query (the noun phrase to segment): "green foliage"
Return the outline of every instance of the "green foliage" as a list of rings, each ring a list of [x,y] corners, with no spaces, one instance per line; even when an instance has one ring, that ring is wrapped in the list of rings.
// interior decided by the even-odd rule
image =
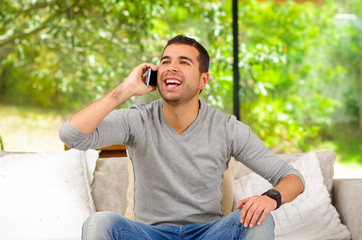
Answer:
[[[213,10],[212,3],[204,4],[199,1],[192,2],[184,1],[173,2],[169,1],[103,1],[35,1],[3,1],[0,16],[1,49],[0,60],[3,76],[0,83],[0,94],[15,102],[24,103],[31,103],[46,107],[65,106],[78,106],[98,98],[124,80],[133,67],[145,61],[158,63],[160,53],[167,39],[178,33],[188,33],[197,37],[202,29],[193,27],[197,18],[198,27],[207,26],[206,21],[212,24]]]
[[[4,151],[5,147],[4,149],[4,145],[3,140],[1,134],[0,137],[0,150],[3,151]]]
[[[342,3],[343,11],[338,14],[335,18],[336,26],[336,35],[339,40],[332,43],[334,51],[332,51],[333,59],[337,59],[343,70],[343,81],[338,81],[333,92],[330,93],[339,99],[341,103],[334,115],[335,118],[340,122],[348,123],[359,122],[360,129],[362,129],[362,63],[362,53],[361,49],[362,45],[362,24],[361,19],[362,15],[361,0],[353,0]],[[338,91],[334,90],[339,89]]]
[[[187,1],[153,0],[128,1],[54,0],[2,0],[0,6],[0,99],[14,103],[29,104],[46,107],[78,108],[102,96],[124,80],[134,67],[143,62],[151,62],[157,64],[166,41],[177,34],[184,34],[194,37],[205,45],[211,56],[209,84],[202,94],[202,99],[231,114],[233,108],[232,37],[232,21],[231,0]],[[352,0],[348,6],[342,6],[331,0],[325,0],[321,7],[309,2],[298,4],[291,0],[280,5],[271,0],[267,1],[248,0],[239,2],[239,65],[241,90],[240,94],[242,122],[248,123],[267,145],[282,151],[303,150],[308,148],[306,139],[317,137],[320,127],[332,124],[331,115],[344,106],[349,106],[336,112],[338,116],[346,116],[350,122],[358,119],[359,99],[361,92],[360,82],[361,39],[360,28],[350,23],[341,25],[334,15],[339,11],[351,9],[360,16],[360,0]],[[157,93],[129,100],[125,106],[137,101],[148,101],[158,97]]]
[[[359,128],[358,124],[346,124],[337,124],[332,127],[326,127],[322,126],[320,132],[320,136],[316,138],[311,145],[307,147],[307,151],[315,151],[321,149],[328,149],[337,153],[337,158],[340,162],[350,164],[357,164],[362,166],[362,160],[361,156],[362,152],[362,135],[358,128]],[[318,144],[319,149],[314,148]]]
[[[317,137],[320,125],[331,124],[330,117],[337,105],[337,102],[325,94],[325,87],[330,83],[334,83],[339,73],[333,64],[329,64],[330,58],[328,54],[329,46],[324,44],[328,41],[333,41],[336,37],[328,33],[334,32],[333,16],[336,11],[336,7],[332,1],[326,1],[322,8],[311,3],[299,4],[289,1],[282,5],[276,4],[273,0],[261,3],[254,1],[241,1],[239,5],[239,25],[241,42],[239,57],[240,84],[242,88],[241,97],[241,112],[242,120],[251,126],[254,131],[263,139],[268,146],[274,146],[276,150],[288,151],[306,148],[306,139]],[[226,81],[221,83],[230,96],[233,81]],[[229,99],[228,95],[219,90],[217,96],[224,96]],[[232,106],[223,105],[224,109],[231,109]]]

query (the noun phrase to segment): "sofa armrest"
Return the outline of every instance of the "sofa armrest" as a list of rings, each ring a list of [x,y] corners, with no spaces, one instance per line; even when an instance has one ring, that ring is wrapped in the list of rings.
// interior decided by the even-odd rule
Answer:
[[[333,179],[333,198],[334,204],[340,216],[342,223],[346,225],[350,231],[353,239],[359,239],[360,236],[362,236],[362,217],[362,178],[360,179]]]

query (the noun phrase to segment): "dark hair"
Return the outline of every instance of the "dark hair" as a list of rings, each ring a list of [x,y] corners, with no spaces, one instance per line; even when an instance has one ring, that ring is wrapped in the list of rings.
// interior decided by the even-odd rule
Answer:
[[[166,48],[170,45],[175,44],[184,44],[189,45],[194,47],[198,50],[199,54],[199,56],[197,59],[199,63],[199,69],[201,73],[206,72],[208,72],[209,67],[209,63],[210,59],[209,55],[207,51],[202,45],[192,38],[187,37],[183,35],[179,35],[175,37],[168,41],[167,45],[164,47],[163,52],[164,52]]]

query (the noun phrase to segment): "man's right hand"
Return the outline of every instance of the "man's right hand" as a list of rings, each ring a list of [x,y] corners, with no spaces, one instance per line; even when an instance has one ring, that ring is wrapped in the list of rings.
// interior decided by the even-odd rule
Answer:
[[[110,112],[133,96],[139,95],[143,95],[156,90],[156,88],[147,86],[144,82],[145,78],[144,74],[149,66],[154,70],[158,70],[158,67],[156,65],[148,63],[144,63],[134,68],[132,71],[124,82],[120,84],[114,89],[110,92],[101,98],[76,113],[70,118],[69,123],[74,127],[80,131],[87,134],[91,133],[96,129],[99,124]]]
[[[157,71],[159,69],[156,65],[148,63],[144,63],[133,69],[133,70],[129,75],[126,80],[123,84],[127,84],[127,89],[129,89],[132,96],[138,96],[143,95],[156,90],[156,88],[151,86],[146,86],[145,81],[145,73],[146,71],[150,66],[153,71]]]

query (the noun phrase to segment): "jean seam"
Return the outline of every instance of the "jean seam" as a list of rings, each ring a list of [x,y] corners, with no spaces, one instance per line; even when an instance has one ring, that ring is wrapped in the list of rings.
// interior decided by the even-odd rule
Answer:
[[[183,240],[183,235],[182,237],[183,233],[183,226],[180,226],[179,229],[179,240]]]
[[[232,228],[237,227],[239,232],[239,229],[240,231],[239,226],[238,224],[228,224],[228,225],[218,229],[218,231],[214,231],[210,233],[212,235],[216,233],[217,232],[219,232],[223,230],[228,228]],[[205,240],[205,237],[207,236],[205,236],[200,239],[201,240]]]
[[[124,233],[132,235],[136,237],[137,237],[138,240],[140,238],[146,240],[150,240],[152,239],[144,238],[146,237],[140,235],[137,233],[133,231],[123,230],[118,230],[117,233],[119,235],[124,234]]]

